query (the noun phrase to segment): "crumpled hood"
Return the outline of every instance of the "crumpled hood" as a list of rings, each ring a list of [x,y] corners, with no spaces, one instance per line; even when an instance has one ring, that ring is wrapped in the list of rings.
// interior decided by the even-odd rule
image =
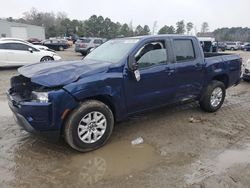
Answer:
[[[108,67],[109,67],[110,63],[104,62],[99,62],[91,60],[84,60],[80,61],[66,61],[52,62],[54,61],[48,62],[41,62],[25,66],[22,67],[18,69],[18,72],[22,75],[31,79],[32,82],[43,86],[49,87],[53,87],[66,85],[75,81],[79,79],[80,77],[87,76],[98,73],[102,72],[107,71]]]

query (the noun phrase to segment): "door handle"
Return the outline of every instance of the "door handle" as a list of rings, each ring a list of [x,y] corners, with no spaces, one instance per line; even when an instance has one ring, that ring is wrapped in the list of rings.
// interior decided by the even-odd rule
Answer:
[[[201,70],[203,66],[201,63],[196,63],[195,66],[198,70]]]
[[[169,67],[165,69],[165,72],[169,74],[167,75],[170,75],[175,72],[175,69],[173,68],[169,68]]]

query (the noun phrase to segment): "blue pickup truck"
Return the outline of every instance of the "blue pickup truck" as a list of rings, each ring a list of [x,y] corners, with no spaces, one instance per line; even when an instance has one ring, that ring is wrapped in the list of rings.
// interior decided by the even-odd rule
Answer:
[[[63,136],[68,144],[73,148],[82,152],[93,150],[103,146],[111,135],[115,122],[121,121],[132,115],[174,103],[191,100],[197,100],[204,111],[209,112],[216,112],[223,104],[227,88],[236,85],[240,82],[242,60],[238,55],[214,53],[204,54],[197,38],[192,36],[168,35],[160,35],[156,36],[146,36],[127,38],[122,38],[110,40],[97,48],[80,61],[65,61],[54,63],[49,62],[38,63],[18,68],[20,75],[11,78],[11,87],[7,93],[9,105],[18,124],[28,131],[56,138]]]

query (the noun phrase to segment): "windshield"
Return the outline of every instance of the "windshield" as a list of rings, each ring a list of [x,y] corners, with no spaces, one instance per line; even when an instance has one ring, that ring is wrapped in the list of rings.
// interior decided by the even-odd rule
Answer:
[[[121,60],[134,46],[139,40],[137,39],[116,39],[108,41],[97,48],[84,58],[86,59],[90,59],[100,61],[105,61],[115,63]]]

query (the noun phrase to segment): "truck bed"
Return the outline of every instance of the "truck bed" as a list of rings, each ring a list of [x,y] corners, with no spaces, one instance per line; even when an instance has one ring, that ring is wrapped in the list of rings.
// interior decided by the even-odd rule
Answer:
[[[206,53],[205,51],[204,56],[206,58],[220,56],[228,55],[232,55],[234,54],[226,53]]]
[[[211,71],[215,73],[221,72],[219,73],[223,74],[227,74],[231,76],[229,77],[228,78],[228,82],[227,87],[229,87],[234,85],[238,83],[241,73],[241,68],[242,60],[239,55],[235,54],[227,53],[229,54],[223,53],[204,53],[206,66],[207,66],[207,70]]]

